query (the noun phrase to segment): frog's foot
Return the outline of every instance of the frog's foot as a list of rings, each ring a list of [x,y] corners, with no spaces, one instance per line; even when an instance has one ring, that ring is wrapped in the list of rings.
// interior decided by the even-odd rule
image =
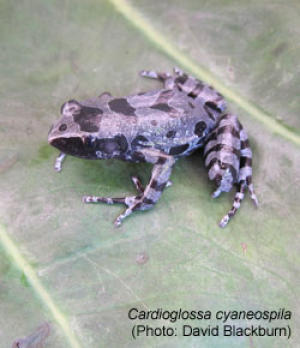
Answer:
[[[171,74],[167,73],[157,72],[150,70],[142,70],[140,73],[141,76],[144,77],[155,79],[157,79],[163,81],[164,81],[169,78],[172,77]]]
[[[60,172],[62,168],[62,163],[64,160],[66,156],[66,154],[62,152],[61,152],[57,158],[56,158],[54,166],[55,171]]]
[[[169,178],[171,174],[172,168],[176,161],[174,157],[154,149],[140,149],[140,154],[144,156],[146,162],[152,163],[154,165],[152,171],[150,180],[146,187],[144,188],[139,178],[135,176],[132,177],[133,183],[137,189],[139,195],[119,198],[106,197],[90,196],[83,196],[83,202],[88,203],[96,203],[101,202],[109,204],[121,203],[127,206],[126,210],[118,216],[114,223],[116,226],[120,226],[123,220],[133,212],[137,210],[147,210],[153,207],[159,199],[165,187],[171,185]]]
[[[122,221],[133,212],[136,210],[147,210],[151,208],[156,202],[148,198],[144,192],[145,190],[140,180],[137,176],[132,176],[131,179],[137,190],[139,194],[136,196],[130,196],[114,198],[110,197],[90,196],[84,196],[82,200],[85,203],[95,203],[118,204],[124,204],[128,207],[123,213],[118,216],[114,223],[117,227],[121,225]],[[168,180],[165,187],[172,185],[172,181]]]
[[[173,76],[171,74],[162,72],[148,71],[144,70],[140,72],[140,74],[141,76],[154,79],[157,79],[163,82],[164,86],[164,88],[169,89],[173,89],[175,85],[175,80]]]
[[[220,188],[217,188],[211,195],[212,198],[215,198],[219,197],[219,196],[221,193],[222,192]]]
[[[122,222],[126,217],[130,215],[136,210],[147,210],[151,208],[155,203],[149,200],[143,195],[132,196],[128,196],[120,198],[105,197],[93,196],[83,196],[83,203],[97,203],[101,202],[109,204],[124,204],[128,207],[123,213],[118,216],[114,222],[115,226],[120,226]]]
[[[128,207],[123,213],[118,216],[114,223],[117,227],[121,225],[122,221],[128,216],[135,210],[139,209],[140,210],[146,210],[141,208],[142,203],[141,198],[143,194],[144,190],[144,186],[142,184],[140,179],[136,176],[132,176],[131,179],[139,194],[138,196],[130,196],[118,198],[107,197],[91,196],[83,196],[83,203],[97,203],[102,202],[108,204],[124,204]]]

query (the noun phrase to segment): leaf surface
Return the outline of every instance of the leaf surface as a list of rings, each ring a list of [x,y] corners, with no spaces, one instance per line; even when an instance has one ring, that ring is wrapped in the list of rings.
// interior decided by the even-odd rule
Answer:
[[[295,1],[257,1],[242,2],[237,0],[142,1],[55,1],[43,2],[32,0],[25,2],[1,1],[0,36],[2,47],[0,54],[0,132],[1,136],[0,159],[0,254],[0,313],[0,347],[9,347],[15,339],[27,336],[43,322],[49,322],[53,328],[45,343],[45,347],[121,347],[125,346],[204,347],[296,347],[299,330],[299,238],[299,132],[300,91],[299,70],[299,3]],[[47,144],[47,133],[53,121],[58,118],[60,105],[71,98],[81,100],[108,91],[117,97],[157,88],[159,83],[140,78],[137,73],[143,69],[170,71],[175,64],[216,86],[230,101],[230,110],[238,114],[249,135],[254,155],[254,183],[261,207],[256,211],[247,195],[239,212],[224,231],[217,226],[218,220],[232,207],[233,191],[214,200],[209,197],[215,186],[208,180],[202,159],[197,154],[178,161],[172,174],[173,186],[166,189],[159,202],[151,211],[135,213],[117,230],[111,223],[124,207],[102,205],[82,205],[81,196],[91,194],[119,196],[135,192],[129,176],[136,173],[146,182],[152,169],[149,165],[112,161],[88,161],[67,157],[61,173],[56,173],[52,168],[57,151]],[[176,337],[168,338],[142,337],[133,342],[131,335],[132,325],[139,323],[128,319],[128,310],[133,307],[145,310],[156,308],[198,310],[277,310],[284,308],[293,312],[291,321],[271,322],[277,326],[291,325],[292,339],[274,337]],[[207,327],[212,321],[191,322],[196,326]],[[237,320],[230,324],[245,325],[245,321]],[[151,324],[166,325],[163,320]]]

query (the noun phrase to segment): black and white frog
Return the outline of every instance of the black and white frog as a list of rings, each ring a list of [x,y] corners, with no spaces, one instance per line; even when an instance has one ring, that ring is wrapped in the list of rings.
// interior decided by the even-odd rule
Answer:
[[[171,184],[169,180],[175,161],[183,156],[188,156],[198,148],[203,147],[205,164],[208,170],[209,179],[215,182],[216,188],[211,197],[218,197],[222,191],[229,192],[235,183],[237,190],[232,208],[220,221],[219,226],[224,227],[239,208],[247,187],[256,206],[258,202],[252,185],[252,154],[247,135],[237,117],[233,114],[226,112],[226,103],[222,95],[205,83],[175,68],[173,74],[150,71],[141,71],[142,76],[160,80],[163,84],[163,88],[148,92],[135,94],[125,97],[114,97],[106,92],[97,97],[80,102],[72,99],[61,106],[61,117],[51,128],[48,135],[48,142],[61,151],[55,163],[55,169],[60,172],[63,160],[66,154],[88,159],[107,159],[114,158],[126,161],[152,163],[153,167],[150,180],[145,188],[137,177],[131,178],[138,191],[137,195],[120,198],[89,196],[82,197],[85,203],[103,202],[108,204],[123,203],[128,207],[114,222],[118,227],[126,216],[137,210],[146,210],[152,208],[159,199],[165,187]]]

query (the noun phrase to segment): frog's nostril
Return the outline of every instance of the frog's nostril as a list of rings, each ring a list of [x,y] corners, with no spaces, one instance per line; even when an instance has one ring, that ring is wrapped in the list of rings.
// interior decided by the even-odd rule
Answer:
[[[48,133],[48,137],[49,135],[52,131],[54,126],[52,125]]]

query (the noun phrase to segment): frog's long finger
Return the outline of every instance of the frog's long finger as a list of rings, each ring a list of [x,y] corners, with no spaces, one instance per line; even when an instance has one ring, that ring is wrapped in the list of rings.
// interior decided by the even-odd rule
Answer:
[[[108,204],[113,204],[117,203],[122,204],[126,204],[126,199],[128,199],[128,197],[116,198],[107,197],[93,196],[84,196],[83,195],[82,200],[84,203],[98,203],[102,202]]]
[[[128,216],[132,214],[133,211],[131,207],[128,207],[123,213],[118,216],[114,222],[114,225],[117,227],[119,227],[124,219]]]

